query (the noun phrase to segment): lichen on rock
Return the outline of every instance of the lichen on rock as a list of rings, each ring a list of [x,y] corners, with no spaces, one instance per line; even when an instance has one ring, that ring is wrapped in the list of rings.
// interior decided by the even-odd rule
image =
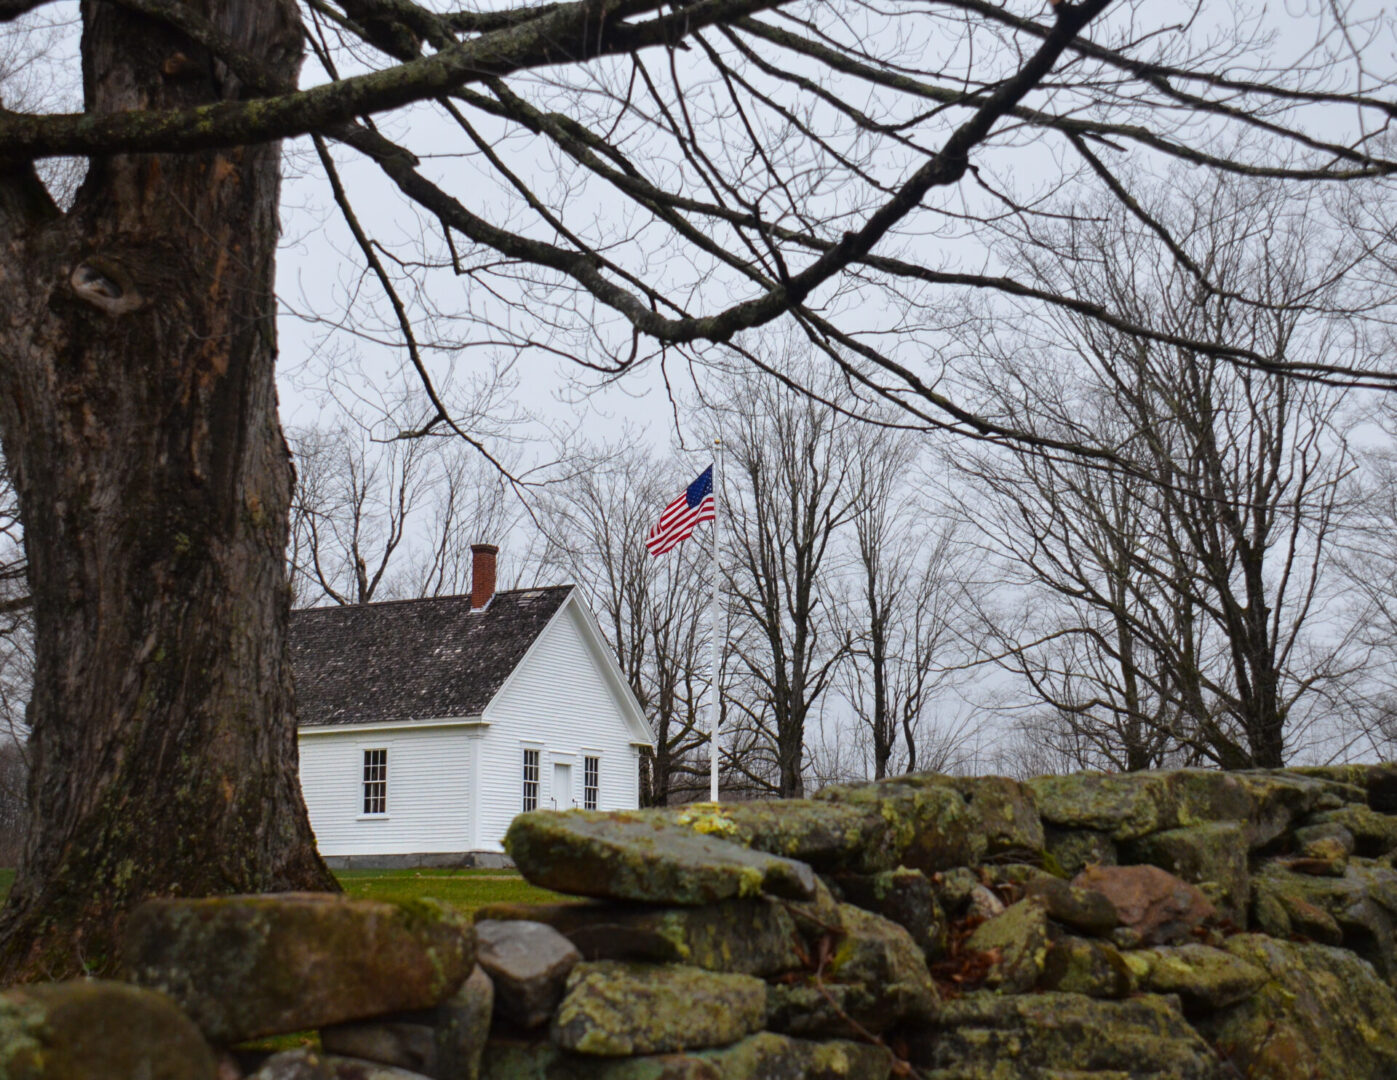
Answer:
[[[67,982],[29,985],[0,992],[0,1076],[7,1080],[101,1080],[129,1077],[145,1080],[214,1080],[217,1066],[215,1055],[196,1027],[167,996],[153,991],[106,980],[76,980]]]
[[[289,893],[260,896],[234,896],[195,900],[151,900],[139,907],[127,921],[124,964],[130,980],[170,995],[214,1042],[229,1043],[400,1011],[429,1008],[456,991],[475,964],[475,935],[468,919],[451,907],[427,899],[402,904],[350,899],[338,895]]]
[[[1345,949],[1276,940],[1256,933],[1230,937],[1225,944],[1226,951],[1265,972],[1268,981],[1244,1000],[1226,1009],[1199,1015],[1194,1022],[1241,1075],[1278,1080],[1386,1080],[1397,1075],[1397,998],[1367,963]]]
[[[766,893],[792,899],[809,899],[814,893],[814,872],[802,862],[749,849],[729,840],[694,832],[659,813],[576,811],[535,811],[515,817],[503,844],[523,875],[535,885],[574,895],[642,902],[694,905]]]
[[[550,1040],[561,1048],[583,1054],[614,1057],[726,1046],[762,1029],[766,1011],[766,984],[747,975],[713,973],[683,965],[652,965],[610,961],[581,962],[573,970],[550,1029]]]

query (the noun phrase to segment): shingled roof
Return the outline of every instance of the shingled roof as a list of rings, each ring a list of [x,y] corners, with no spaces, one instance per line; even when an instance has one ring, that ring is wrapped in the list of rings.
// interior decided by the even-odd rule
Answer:
[[[306,609],[292,611],[290,639],[300,725],[316,726],[477,716],[482,712],[571,593],[573,585],[497,592],[483,611],[471,612],[469,595]]]

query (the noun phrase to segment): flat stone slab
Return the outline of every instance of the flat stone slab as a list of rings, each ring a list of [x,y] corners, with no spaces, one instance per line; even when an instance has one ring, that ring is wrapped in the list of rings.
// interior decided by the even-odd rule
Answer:
[[[909,1037],[909,1057],[932,1077],[1060,1078],[1118,1080],[1222,1080],[1228,1077],[1215,1051],[1185,1020],[1170,998],[1142,995],[1123,1001],[1098,1000],[1067,992],[1009,995],[986,991],[943,1002],[934,1022]]]
[[[754,849],[799,860],[822,872],[839,871],[876,872],[897,867],[900,853],[895,830],[874,806],[841,804],[805,799],[777,799],[731,804],[698,803],[667,813],[671,820],[695,833],[730,840]]]
[[[569,977],[566,992],[552,1023],[549,1039],[561,1048],[584,1054],[613,1057],[728,1046],[761,1029],[766,1013],[766,984],[752,976],[709,972],[685,965],[651,965],[609,961],[579,963]]]
[[[0,1076],[8,1080],[115,1080],[129,1077],[144,1080],[214,1080],[217,1073],[216,1056],[195,1025],[165,995],[117,982],[98,980],[77,980],[69,982],[27,985],[0,993]]]
[[[948,777],[931,774],[894,777],[871,783],[827,786],[816,795],[817,801],[861,809],[884,818],[890,830],[890,842],[901,866],[929,873],[977,863],[985,856],[989,842],[985,820]]]
[[[477,918],[478,962],[493,982],[495,1009],[504,1017],[525,1028],[537,1027],[548,1021],[561,998],[568,975],[583,956],[561,932],[543,922],[527,920],[502,921]]]
[[[815,876],[808,864],[750,849],[731,841],[693,831],[658,813],[575,811],[533,811],[514,818],[503,844],[525,878],[535,885],[573,895],[655,903],[694,905],[765,894],[803,901],[815,895]]]
[[[763,1031],[746,1038],[727,1048],[621,1058],[589,1058],[562,1050],[551,1044],[493,1040],[486,1049],[484,1075],[494,1080],[888,1080],[893,1066],[892,1054],[885,1048],[851,1041],[834,1040],[818,1042],[793,1038]]]
[[[1070,775],[1037,777],[1027,782],[1044,822],[1059,828],[1099,830],[1117,841],[1130,840],[1158,831],[1224,820],[1250,821],[1256,809],[1252,790],[1244,780],[1233,774],[1206,770],[1175,770],[1120,774],[1075,773]]]
[[[295,893],[188,900],[152,900],[138,907],[127,922],[123,965],[130,981],[169,994],[213,1042],[224,1044],[392,1013],[433,1007],[460,987],[475,963],[475,935],[466,915],[430,899],[401,904],[349,899],[336,895]]]
[[[713,971],[769,976],[796,970],[803,966],[795,923],[783,903],[762,898],[729,901],[700,907],[668,907],[620,903],[586,902],[546,904],[493,904],[477,910],[477,920],[536,920],[550,925],[573,943],[586,960],[610,959],[687,964]]]
[[[1217,1010],[1247,999],[1270,979],[1267,971],[1255,964],[1226,950],[1194,943],[1185,945],[1130,951],[1123,955],[1142,992],[1163,994],[1178,994],[1186,1010],[1192,1012]]]
[[[246,1080],[426,1080],[424,1074],[381,1063],[306,1049],[279,1052],[267,1060]]]

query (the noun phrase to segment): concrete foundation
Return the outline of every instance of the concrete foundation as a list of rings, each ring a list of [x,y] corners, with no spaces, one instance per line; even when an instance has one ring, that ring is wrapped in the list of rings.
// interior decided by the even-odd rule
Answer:
[[[512,869],[514,864],[508,855],[498,852],[475,851],[454,853],[371,854],[359,855],[321,856],[330,870],[363,869],[469,869],[473,868],[490,869]]]

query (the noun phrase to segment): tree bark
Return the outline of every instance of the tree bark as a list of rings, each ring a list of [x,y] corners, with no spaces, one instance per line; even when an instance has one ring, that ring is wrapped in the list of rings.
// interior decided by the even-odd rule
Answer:
[[[94,159],[72,209],[61,214],[38,193],[28,167],[8,175],[0,201],[5,283],[0,331],[0,430],[22,508],[35,617],[37,670],[29,717],[34,758],[29,793],[34,822],[12,893],[0,919],[0,978],[11,981],[115,970],[125,914],[146,896],[337,888],[318,856],[299,788],[287,638],[288,588],[283,561],[293,472],[276,413],[273,271],[278,225],[279,147],[274,144],[226,151]],[[107,3],[84,0],[83,85],[89,111],[183,108],[239,96],[238,81],[204,51],[165,27]],[[299,23],[291,0],[204,0],[203,14],[290,81],[300,60]]]

